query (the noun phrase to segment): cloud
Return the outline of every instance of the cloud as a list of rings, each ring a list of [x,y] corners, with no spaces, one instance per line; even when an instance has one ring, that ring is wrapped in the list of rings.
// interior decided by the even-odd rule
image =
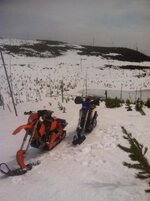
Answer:
[[[99,45],[111,45],[113,41],[117,45],[123,45],[128,46],[129,43],[139,43],[142,50],[150,53],[150,38],[148,33],[150,28],[150,14],[149,10],[150,6],[150,0],[91,0],[29,0],[0,0],[0,35],[6,36],[27,37],[60,40],[64,40],[70,42],[87,43],[88,45],[94,36],[95,40],[95,43]]]

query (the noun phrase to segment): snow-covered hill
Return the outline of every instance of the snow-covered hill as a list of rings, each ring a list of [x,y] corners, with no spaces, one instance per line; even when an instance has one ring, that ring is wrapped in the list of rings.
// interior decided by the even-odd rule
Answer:
[[[150,112],[149,108],[144,108],[146,115],[144,116],[134,110],[132,105],[133,111],[127,112],[124,105],[117,109],[107,109],[103,101],[97,108],[98,115],[98,122],[97,126],[84,142],[81,146],[73,147],[71,142],[77,126],[80,105],[76,105],[72,99],[78,94],[85,92],[86,87],[92,91],[93,89],[112,90],[141,90],[145,89],[150,90],[150,61],[136,62],[107,59],[99,55],[90,56],[77,53],[83,47],[73,45],[74,48],[68,49],[58,56],[48,58],[46,57],[31,57],[7,52],[3,50],[3,54],[13,90],[18,116],[14,114],[2,62],[0,59],[0,93],[4,99],[5,107],[0,106],[0,163],[5,162],[12,168],[17,166],[15,158],[16,151],[20,148],[24,132],[17,136],[12,136],[11,134],[15,128],[22,124],[26,123],[27,117],[23,115],[24,111],[44,109],[49,109],[53,110],[56,116],[67,119],[68,124],[66,128],[67,136],[56,148],[49,152],[43,153],[38,149],[30,148],[25,160],[28,161],[40,160],[41,164],[33,168],[33,170],[22,176],[7,178],[0,174],[0,200],[3,201],[13,200],[18,201],[58,201],[84,201],[134,201],[148,201],[150,196],[143,191],[148,187],[148,182],[138,180],[134,177],[135,171],[128,169],[122,165],[122,161],[129,161],[127,154],[121,151],[117,146],[119,144],[126,144],[126,142],[122,137],[121,125],[128,130],[143,144],[148,147],[150,146],[149,126]],[[17,45],[28,44],[37,44],[37,41],[4,40],[0,40],[1,47],[5,44],[13,44]],[[64,87],[64,102],[61,103],[61,94],[60,87],[63,81]],[[66,108],[66,113],[60,111],[58,105],[60,103]],[[132,70],[128,68],[119,68],[122,66],[133,66]],[[146,155],[150,160],[150,150]],[[114,52],[107,54],[115,56]],[[63,46],[64,44],[60,43],[56,45]]]
[[[50,96],[50,94],[57,95],[60,91],[60,86],[63,82],[66,93],[76,94],[80,89],[80,93],[87,88],[89,91],[99,90],[96,95],[103,95],[104,90],[127,90],[129,95],[125,98],[130,98],[130,91],[150,90],[150,64],[149,57],[135,51],[122,48],[106,48],[104,52],[104,48],[94,48],[98,52],[96,56],[88,46],[87,49],[82,46],[70,45],[61,42],[51,41],[49,43],[38,41],[11,40],[1,39],[0,44],[3,49],[4,58],[13,88],[15,98],[17,103],[19,102],[39,100],[46,96]],[[5,76],[3,67],[2,66],[2,62],[0,59],[0,73],[1,77],[0,82],[2,96],[4,96],[5,102],[9,102],[9,94]],[[124,60],[129,53],[134,52],[133,61],[124,61]],[[33,52],[37,53],[30,55],[29,51]],[[49,48],[45,50],[45,46]],[[120,56],[124,59],[120,60]],[[84,51],[88,49],[88,52]],[[126,51],[128,54],[124,54]],[[101,93],[100,89],[103,90]]]

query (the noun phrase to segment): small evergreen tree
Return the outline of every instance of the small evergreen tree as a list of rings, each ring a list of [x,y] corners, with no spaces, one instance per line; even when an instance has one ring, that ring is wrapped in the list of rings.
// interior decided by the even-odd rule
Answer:
[[[105,104],[107,108],[114,108],[122,106],[121,105],[121,100],[116,97],[117,98],[111,99],[113,98],[108,98],[105,100]]]
[[[131,104],[130,100],[128,98],[126,101],[126,107],[127,111],[132,111]]]
[[[150,107],[150,99],[149,97],[145,103],[145,107],[146,105],[149,109]]]
[[[4,104],[3,98],[1,94],[0,95],[0,106],[3,106]]]
[[[126,100],[126,105],[130,105],[131,103],[129,99]]]
[[[141,113],[141,115],[146,115],[144,111],[143,110],[143,105],[144,105],[143,101],[141,101],[138,99],[135,104],[135,110]]]
[[[136,175],[136,178],[141,179],[145,179],[150,178],[150,165],[145,155],[148,149],[147,147],[143,147],[143,145],[138,142],[135,138],[133,138],[131,133],[127,132],[127,130],[123,127],[122,126],[122,130],[124,134],[123,138],[127,140],[131,146],[128,148],[119,144],[118,147],[124,151],[128,153],[129,153],[129,157],[134,163],[130,164],[132,163],[123,162],[123,165],[129,168],[137,169],[139,171]],[[146,190],[144,191],[150,193],[150,189]],[[150,181],[149,184],[150,186]]]

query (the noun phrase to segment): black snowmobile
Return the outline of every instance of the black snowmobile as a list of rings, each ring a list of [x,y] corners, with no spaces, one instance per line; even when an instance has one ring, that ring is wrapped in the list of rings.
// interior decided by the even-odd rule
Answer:
[[[97,115],[98,117],[97,111],[95,111],[96,106],[100,105],[99,104],[99,98],[91,97],[81,98],[83,97],[77,96],[75,99],[75,103],[78,104],[82,104],[82,107],[79,112],[79,118],[78,125],[76,130],[76,134],[73,138],[73,140],[72,144],[75,145],[80,144],[86,139],[85,134],[92,132],[92,130],[96,127],[97,123]]]

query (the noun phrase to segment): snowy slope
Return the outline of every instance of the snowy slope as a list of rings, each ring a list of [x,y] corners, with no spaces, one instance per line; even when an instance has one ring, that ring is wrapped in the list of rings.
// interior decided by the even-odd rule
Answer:
[[[100,91],[96,92],[102,95],[100,90],[117,90],[127,91],[131,91],[150,90],[150,61],[136,62],[130,62],[103,58],[102,56],[95,56],[79,55],[77,49],[69,49],[60,56],[43,58],[41,57],[30,57],[23,55],[14,54],[3,51],[5,61],[10,79],[12,83],[15,97],[17,103],[27,101],[35,101],[35,99],[40,99],[43,97],[50,95],[51,92],[54,95],[58,95],[62,79],[64,82],[64,87],[67,91],[71,91],[73,95],[79,92],[85,91],[85,79],[87,79],[87,86],[88,90],[98,90]],[[9,94],[1,58],[0,60],[0,70],[1,80],[0,78],[1,94],[4,96],[5,102],[9,103]],[[26,44],[30,44],[31,47],[38,42],[35,41],[11,40],[11,44],[16,46]],[[9,40],[0,39],[0,43],[3,47],[4,44],[9,44]],[[132,66],[136,69],[131,70],[129,69],[123,69],[119,67]],[[78,50],[83,47],[78,46]],[[129,95],[125,99],[130,98]],[[61,45],[56,45],[57,47]]]
[[[137,111],[127,112],[124,107],[117,109],[106,109],[103,102],[97,109],[98,113],[98,124],[94,131],[90,134],[82,145],[75,147],[71,144],[77,123],[79,106],[75,105],[73,101],[69,101],[66,105],[66,114],[59,111],[57,106],[58,100],[51,99],[52,105],[50,109],[54,110],[56,115],[67,120],[69,124],[66,129],[67,131],[67,136],[65,140],[50,152],[42,154],[43,153],[31,147],[26,158],[26,162],[28,161],[41,160],[41,164],[25,175],[11,178],[6,178],[1,175],[0,183],[1,199],[2,201],[13,200],[34,201],[63,200],[61,201],[78,200],[85,200],[89,201],[93,200],[97,201],[101,200],[124,201],[128,199],[129,201],[134,200],[139,201],[143,200],[148,201],[149,197],[144,191],[148,186],[145,181],[141,182],[134,178],[134,171],[128,169],[122,165],[122,161],[128,161],[127,155],[120,150],[117,146],[118,143],[126,144],[122,137],[121,125],[126,127],[140,142],[148,146],[150,138],[149,135],[149,127],[150,111],[145,109],[147,116],[142,116]],[[12,131],[20,124],[24,124],[27,118],[23,116],[23,112],[32,109],[49,108],[45,101],[38,104],[22,104],[18,106],[19,117],[14,117],[14,115],[5,110],[0,109],[1,115],[0,119],[1,125],[0,146],[1,162],[6,162],[12,167],[17,167],[15,159],[15,152],[19,149],[23,135],[17,136],[11,136]],[[150,152],[148,156],[150,157]]]
[[[1,60],[0,61],[0,87],[0,91],[4,98],[5,104],[5,111],[0,105],[0,162],[6,162],[9,166],[13,168],[17,167],[15,156],[16,152],[20,147],[24,133],[23,132],[17,136],[10,135],[16,127],[27,122],[27,117],[23,115],[24,111],[44,109],[50,109],[54,111],[56,116],[67,119],[68,124],[66,128],[67,132],[67,137],[56,148],[49,152],[43,153],[38,149],[30,148],[25,160],[27,161],[41,160],[41,164],[25,175],[16,177],[11,177],[7,178],[0,174],[0,200],[3,201],[13,200],[18,201],[58,201],[84,201],[127,201],[149,201],[149,194],[145,194],[144,190],[149,187],[147,181],[139,181],[134,177],[135,171],[128,169],[122,165],[122,161],[129,161],[127,154],[120,150],[116,145],[128,143],[122,137],[121,125],[126,127],[141,143],[148,147],[150,146],[149,126],[150,113],[150,109],[144,108],[146,116],[143,116],[134,110],[130,112],[126,111],[125,106],[117,109],[106,109],[103,102],[97,107],[98,115],[98,123],[95,129],[80,146],[73,147],[71,143],[77,124],[80,105],[75,105],[72,98],[85,88],[84,83],[84,79],[87,73],[89,89],[120,89],[122,83],[126,90],[139,89],[150,89],[149,69],[145,69],[146,76],[139,78],[135,76],[144,72],[141,70],[121,70],[117,68],[105,68],[106,65],[113,64],[113,66],[124,65],[144,65],[149,66],[150,62],[136,63],[102,59],[102,57],[77,55],[76,51],[71,50],[59,57],[51,58],[45,58],[29,57],[14,55],[14,56],[4,53],[5,62],[9,73],[12,77],[12,84],[18,113],[18,117],[15,116],[9,95],[5,76]],[[58,104],[61,100],[59,87],[62,79],[67,90],[65,92],[65,100],[69,99],[69,102],[64,101],[63,106],[66,106],[66,113],[62,113],[58,108]],[[53,90],[53,98],[48,94]],[[150,160],[150,150],[146,155]],[[8,108],[10,106],[11,113]]]

